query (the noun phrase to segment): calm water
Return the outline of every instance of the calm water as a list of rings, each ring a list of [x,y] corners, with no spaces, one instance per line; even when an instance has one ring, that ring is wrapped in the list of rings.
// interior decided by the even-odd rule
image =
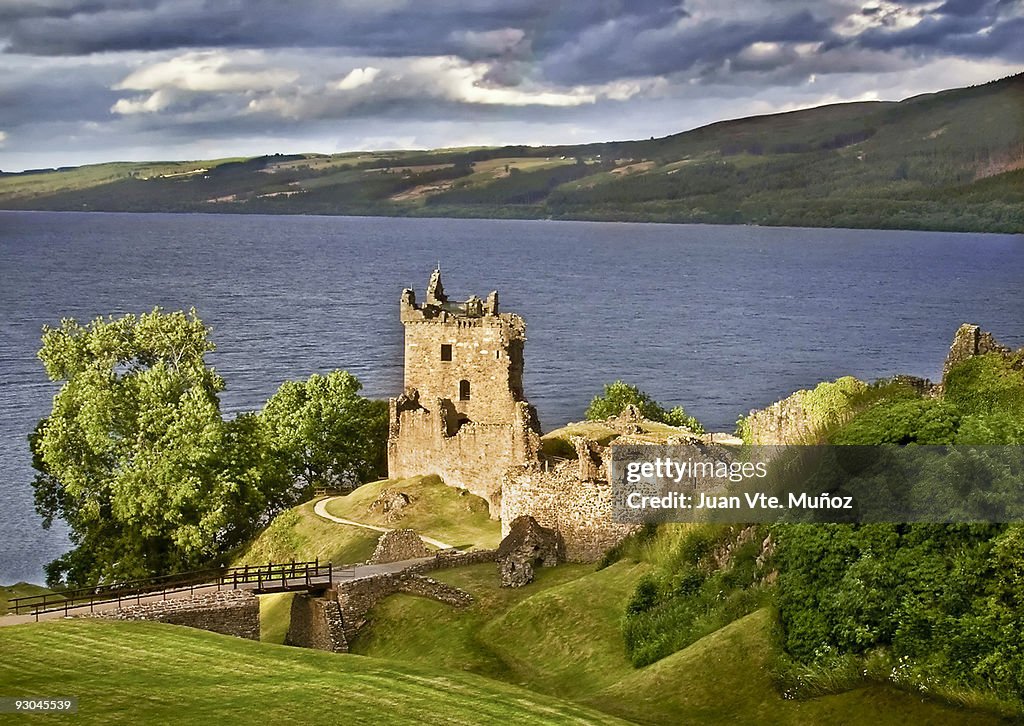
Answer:
[[[954,329],[963,321],[979,322],[1009,345],[1024,346],[1024,238],[1017,236],[735,227],[509,221],[0,212],[0,561],[0,583],[42,579],[42,565],[67,547],[63,530],[43,531],[32,505],[30,458],[25,437],[48,408],[54,391],[36,357],[41,326],[61,319],[196,306],[219,348],[210,360],[229,383],[221,401],[226,412],[257,408],[285,380],[342,367],[356,373],[370,396],[396,395],[401,389],[401,328],[397,319],[399,291],[413,285],[421,295],[433,265],[443,264],[446,291],[460,298],[499,289],[503,308],[523,314],[529,326],[525,388],[546,429],[580,418],[588,401],[607,380],[627,378],[665,403],[680,404],[713,428],[730,431],[738,415],[827,378],[850,374],[869,379],[901,372],[937,378]]]

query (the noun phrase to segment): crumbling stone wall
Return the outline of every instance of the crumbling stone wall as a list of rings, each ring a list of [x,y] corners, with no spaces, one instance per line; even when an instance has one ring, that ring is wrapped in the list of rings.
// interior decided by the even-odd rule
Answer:
[[[422,474],[437,474],[449,485],[466,489],[488,501],[493,518],[500,510],[500,478],[506,468],[539,460],[539,427],[535,411],[525,399],[522,382],[525,323],[518,315],[499,312],[497,293],[491,293],[485,302],[474,296],[463,303],[450,301],[444,292],[439,271],[434,270],[424,304],[417,304],[413,290],[403,290],[400,303],[400,318],[405,330],[405,394],[391,400],[388,452],[389,477],[400,478]]]
[[[388,563],[431,556],[432,552],[413,529],[397,529],[382,534],[378,540],[374,553],[369,559],[369,563],[374,564]]]
[[[364,578],[339,585],[337,592],[337,603],[340,609],[346,640],[350,642],[365,623],[367,613],[384,598],[400,592],[426,597],[458,607],[466,607],[474,601],[470,594],[460,589],[427,577],[403,572],[396,574],[385,574]]]
[[[253,640],[260,640],[259,604],[257,597],[249,590],[223,590],[197,595],[193,597],[163,600],[135,605],[127,605],[115,611],[101,612],[81,616],[120,620],[145,620],[185,626]]]
[[[489,562],[494,562],[496,558],[496,550],[477,550],[465,552],[447,550],[436,552],[431,559],[412,565],[403,571],[410,574],[420,574],[426,572]]]
[[[999,353],[1003,355],[1011,353],[1011,349],[999,344],[990,332],[982,331],[978,325],[964,323],[956,332],[943,368],[943,382],[945,382],[947,375],[954,366],[973,357],[990,353]]]
[[[500,510],[501,478],[507,468],[537,459],[540,444],[527,403],[519,402],[514,405],[510,423],[486,423],[474,422],[465,424],[453,435],[449,435],[436,414],[427,410],[392,412],[392,420],[398,423],[388,445],[389,477],[396,478],[433,474],[440,476],[447,485],[465,489],[487,501],[492,518],[496,518]]]
[[[580,478],[580,463],[574,460],[561,462],[547,469],[538,465],[509,469],[503,480],[501,507],[502,536],[508,536],[513,521],[520,516],[532,516],[540,525],[557,530],[564,543],[566,560],[574,562],[594,562],[635,529],[637,525],[621,524],[613,521],[613,504],[612,487],[607,478],[585,479]]]
[[[520,516],[511,523],[509,534],[504,537],[497,550],[496,555],[501,583],[502,587],[520,587],[533,582],[535,567],[553,567],[564,561],[564,545],[558,532],[550,528],[542,527],[532,516]]]
[[[333,652],[348,652],[349,647],[344,628],[342,613],[335,592],[330,592],[323,596],[315,596],[304,593],[295,593],[292,602],[289,626],[285,642],[289,645]]]

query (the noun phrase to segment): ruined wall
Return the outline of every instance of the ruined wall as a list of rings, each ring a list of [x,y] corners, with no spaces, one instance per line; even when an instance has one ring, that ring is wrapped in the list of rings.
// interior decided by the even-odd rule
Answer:
[[[197,595],[193,597],[158,601],[136,605],[126,605],[118,610],[82,616],[121,620],[147,620],[191,627],[253,640],[260,639],[259,604],[257,597],[249,590],[225,590]]]
[[[515,406],[512,422],[508,424],[469,423],[463,426],[453,435],[447,435],[439,417],[420,409],[397,413],[398,434],[388,442],[389,477],[393,479],[432,474],[440,476],[447,485],[466,489],[488,501],[492,518],[496,518],[500,509],[502,475],[507,468],[537,460],[541,441],[533,426],[528,404],[519,401]]]
[[[849,398],[867,389],[867,384],[853,377],[847,376],[834,381],[820,383],[812,390],[800,390],[762,410],[751,411],[740,423],[740,433],[745,443],[769,446],[817,443],[824,431],[850,419],[855,412],[849,405]],[[930,386],[929,382],[921,380],[922,385]]]
[[[954,366],[972,357],[992,353],[1009,354],[1012,350],[1001,345],[997,342],[991,333],[981,330],[980,326],[964,323],[956,332],[943,368],[943,382],[945,382],[947,375]]]
[[[367,613],[383,599],[393,594],[401,592],[429,598],[458,607],[465,607],[472,603],[473,598],[469,593],[433,579],[414,574],[401,573],[397,574],[385,574],[359,579],[339,586],[337,592],[337,603],[340,609],[346,640],[350,642],[364,624]]]
[[[580,462],[567,460],[546,471],[539,466],[521,467],[508,471],[504,479],[501,505],[502,537],[507,536],[511,524],[518,516],[532,516],[540,525],[557,530],[564,540],[566,559],[575,562],[594,562],[635,529],[635,525],[617,523],[613,521],[612,485],[605,479],[580,479]]]
[[[330,592],[322,598],[299,592],[294,595],[292,602],[289,626],[285,642],[289,645],[333,652],[348,652],[349,648],[344,628],[342,612],[336,598],[336,593]]]
[[[430,556],[433,552],[413,529],[398,529],[386,532],[379,537],[373,554],[368,561],[371,564],[376,564],[396,562]]]

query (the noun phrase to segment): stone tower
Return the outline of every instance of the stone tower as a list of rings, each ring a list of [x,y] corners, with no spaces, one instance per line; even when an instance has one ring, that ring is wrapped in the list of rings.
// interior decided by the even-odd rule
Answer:
[[[519,315],[499,312],[498,292],[492,292],[484,301],[474,295],[463,302],[451,302],[444,291],[439,270],[433,270],[423,303],[418,305],[414,291],[406,288],[401,294],[400,317],[405,332],[403,396],[391,399],[388,451],[389,478],[399,478],[423,474],[438,474],[447,484],[466,489],[488,500],[492,517],[497,517],[500,510],[502,476],[507,468],[538,462],[540,439],[536,412],[524,397],[522,381],[525,323]]]

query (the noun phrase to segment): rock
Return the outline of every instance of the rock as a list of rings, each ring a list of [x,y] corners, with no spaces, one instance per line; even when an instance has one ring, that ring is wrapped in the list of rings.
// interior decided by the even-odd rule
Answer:
[[[379,512],[385,516],[386,521],[393,522],[401,518],[403,509],[412,502],[412,498],[407,494],[403,492],[391,489],[384,489],[372,503],[368,509],[372,512]]]
[[[369,561],[370,564],[380,564],[431,556],[432,552],[413,529],[397,529],[382,534],[378,541],[376,548]]]
[[[497,559],[502,587],[521,587],[533,581],[535,568],[541,566],[555,566],[564,560],[564,546],[558,533],[554,530],[540,526],[532,516],[520,516],[513,521],[508,534],[499,545],[497,552]]]

